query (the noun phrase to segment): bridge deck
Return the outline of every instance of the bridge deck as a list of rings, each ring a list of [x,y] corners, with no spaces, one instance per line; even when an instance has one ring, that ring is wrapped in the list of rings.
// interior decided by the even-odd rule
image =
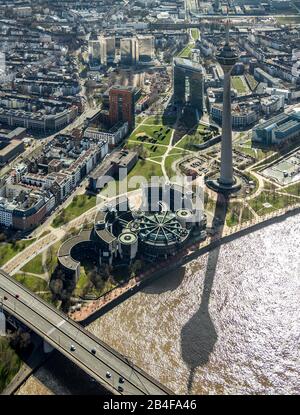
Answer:
[[[38,334],[48,343],[58,350],[106,388],[115,394],[130,395],[163,395],[173,393],[161,385],[153,378],[135,366],[127,359],[111,348],[91,333],[30,291],[0,269],[0,300],[3,300],[3,308]],[[96,356],[91,353],[92,348],[96,349]],[[73,353],[70,349],[72,344],[76,349]],[[106,377],[107,372],[111,373],[111,378]],[[119,382],[120,377],[124,378],[124,383]],[[120,385],[124,390],[118,390]]]

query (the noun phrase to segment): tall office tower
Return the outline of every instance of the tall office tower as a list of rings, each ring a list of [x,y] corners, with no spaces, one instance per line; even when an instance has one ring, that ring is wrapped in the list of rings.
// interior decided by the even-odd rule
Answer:
[[[129,130],[133,129],[135,125],[135,91],[134,87],[115,86],[110,89],[109,94],[109,115],[111,124],[113,125],[121,121],[124,122],[128,122]]]
[[[173,62],[173,80],[174,102],[175,103],[183,106],[188,103],[198,112],[198,117],[203,112],[204,104],[204,71],[203,67],[199,63],[193,62],[187,59],[179,58],[175,58]]]
[[[154,36],[150,35],[146,35],[144,36],[138,36],[138,41],[139,57],[139,61],[143,62],[147,62],[153,60],[154,56]]]
[[[115,59],[116,51],[116,44],[115,37],[113,36],[109,37],[107,37],[105,38],[106,46],[106,61],[109,65],[110,64],[114,63]]]
[[[99,37],[100,57],[100,64],[102,65],[106,65],[107,63],[107,50],[105,38],[102,36]]]
[[[0,52],[0,76],[4,76],[6,73],[6,59],[5,54],[4,52]]]
[[[138,62],[139,58],[138,42],[136,38],[132,37],[133,38],[121,38],[120,42],[121,64],[128,65],[134,65]]]
[[[89,63],[93,66],[100,65],[101,63],[101,46],[100,42],[98,38],[91,38],[88,43],[88,47]]]
[[[226,33],[226,40],[225,45],[217,56],[217,59],[221,66],[224,73],[223,96],[222,134],[221,149],[221,160],[220,177],[216,180],[207,181],[208,186],[219,192],[233,192],[239,190],[240,186],[233,174],[232,140],[232,125],[231,102],[231,73],[234,66],[238,60],[238,56],[235,50],[230,46],[229,39],[229,23],[227,20]]]
[[[116,50],[115,45],[115,37],[106,37],[102,36],[99,38],[100,46],[100,60],[102,65],[105,65],[114,63],[115,59],[115,54]]]

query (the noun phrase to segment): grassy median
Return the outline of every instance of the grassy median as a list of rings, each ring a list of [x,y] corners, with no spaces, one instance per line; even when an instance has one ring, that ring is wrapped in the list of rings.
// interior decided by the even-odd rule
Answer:
[[[30,239],[32,240],[24,240],[8,242],[1,242],[0,247],[0,266],[2,266],[16,255],[18,254],[25,249],[36,240],[34,239]]]

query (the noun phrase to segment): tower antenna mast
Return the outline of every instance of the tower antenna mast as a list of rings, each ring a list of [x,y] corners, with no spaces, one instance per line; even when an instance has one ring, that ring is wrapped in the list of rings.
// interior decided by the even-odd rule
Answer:
[[[227,9],[227,13],[226,28],[226,44],[229,45],[229,17],[228,6]]]

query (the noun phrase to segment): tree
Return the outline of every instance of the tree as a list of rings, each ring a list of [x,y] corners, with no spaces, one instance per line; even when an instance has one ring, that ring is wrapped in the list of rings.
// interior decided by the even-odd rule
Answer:
[[[104,286],[104,283],[106,279],[107,279],[109,275],[107,277],[107,268],[105,267],[101,267],[101,272],[98,271],[96,266],[93,269],[88,272],[88,274],[87,274],[89,279],[93,285],[97,290],[101,290]]]
[[[137,275],[141,270],[143,266],[143,264],[141,260],[135,260],[130,266],[129,268],[130,272],[130,276],[133,277]]]
[[[63,281],[61,279],[57,278],[53,279],[52,279],[50,283],[50,288],[52,292],[55,296],[60,296],[62,292],[63,288]]]
[[[52,274],[54,270],[53,267],[55,266],[56,262],[55,263],[56,257],[56,251],[55,246],[52,246],[48,249],[47,254],[47,255],[45,263],[46,268],[50,275],[51,274]]]
[[[11,335],[10,340],[11,346],[16,350],[22,350],[27,349],[31,342],[31,338],[30,333],[26,332],[21,329],[18,329]]]

